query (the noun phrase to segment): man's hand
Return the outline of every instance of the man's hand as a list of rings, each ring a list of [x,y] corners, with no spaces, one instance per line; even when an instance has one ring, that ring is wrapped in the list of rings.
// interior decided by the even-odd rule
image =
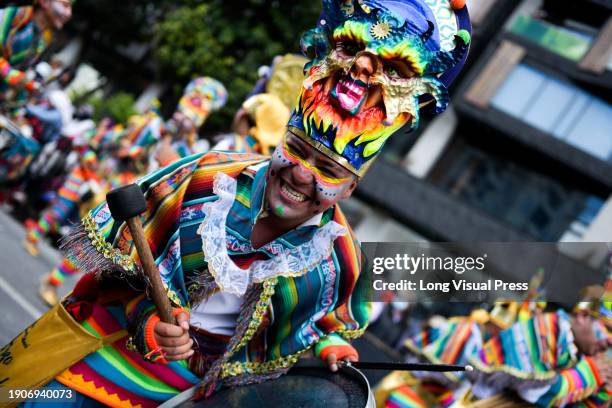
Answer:
[[[155,325],[154,330],[155,341],[162,349],[165,354],[165,359],[169,361],[176,360],[183,360],[189,358],[195,351],[191,349],[194,341],[189,336],[189,316],[185,313],[181,313],[176,316],[177,325],[160,322]]]
[[[329,353],[326,359],[326,362],[329,368],[332,372],[334,372],[338,371],[338,363],[337,365],[338,360],[336,354],[337,353]],[[359,361],[357,357],[353,355],[349,355],[341,359],[341,361],[348,362],[354,362]]]

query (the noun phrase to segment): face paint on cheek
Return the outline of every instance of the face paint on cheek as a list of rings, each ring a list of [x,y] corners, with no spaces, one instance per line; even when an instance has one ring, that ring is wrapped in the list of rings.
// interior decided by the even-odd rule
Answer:
[[[270,163],[270,175],[274,177],[278,174],[281,169],[287,167],[291,166],[293,164],[286,156],[282,145],[278,145],[274,151]]]
[[[316,185],[316,197],[317,199],[316,204],[324,207],[328,207],[334,204],[343,197],[350,187],[352,180],[350,179],[343,183],[334,185],[330,185],[329,183],[322,183],[317,178]]]
[[[280,217],[283,215],[283,207],[279,205],[279,206],[276,207],[275,210],[276,215]]]

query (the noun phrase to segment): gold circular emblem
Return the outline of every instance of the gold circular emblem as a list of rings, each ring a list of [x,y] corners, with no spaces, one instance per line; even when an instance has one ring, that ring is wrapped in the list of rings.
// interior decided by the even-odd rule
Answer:
[[[377,23],[372,26],[371,25],[370,31],[372,36],[377,39],[380,40],[387,38],[390,34],[391,33],[391,29],[390,25],[386,22],[377,22]]]

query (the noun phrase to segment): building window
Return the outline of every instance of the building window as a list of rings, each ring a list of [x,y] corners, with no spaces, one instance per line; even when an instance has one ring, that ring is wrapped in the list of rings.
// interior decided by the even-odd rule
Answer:
[[[590,94],[568,82],[549,77],[538,70],[524,64],[518,64],[498,89],[491,101],[491,106],[519,119],[536,128],[568,143],[604,161],[612,162],[612,105]]]
[[[593,36],[577,30],[558,26],[545,21],[536,19],[525,15],[519,15],[510,27],[510,31],[528,39],[533,42],[557,54],[576,62],[579,62],[586,55],[590,48],[593,41]]]
[[[582,231],[586,230],[603,205],[603,199],[565,184],[561,181],[545,175],[469,144],[458,138],[440,161],[431,178],[432,183],[465,202],[484,211],[499,220],[542,241],[556,241],[563,237],[569,229],[580,226]]]

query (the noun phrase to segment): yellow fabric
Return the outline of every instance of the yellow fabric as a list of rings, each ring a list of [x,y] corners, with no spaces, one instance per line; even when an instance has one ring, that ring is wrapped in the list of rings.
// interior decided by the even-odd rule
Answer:
[[[495,304],[492,310],[489,314],[491,322],[495,324],[503,330],[507,329],[515,323],[519,309],[519,303],[512,301],[500,301]]]
[[[276,95],[282,102],[286,106],[290,108],[294,107],[302,87],[304,79],[304,67],[308,60],[302,56],[291,54],[287,54],[276,59],[273,66],[271,75],[266,85],[266,93]]]
[[[480,400],[476,400],[470,389],[461,399],[452,404],[449,408],[524,408],[535,407],[534,405],[515,399],[503,394],[497,394],[488,398]]]
[[[263,154],[268,154],[269,150],[275,147],[281,142],[282,138],[286,131],[286,125],[290,117],[290,111],[277,96],[270,94],[263,93],[252,96],[244,102],[243,108],[253,120],[256,126],[250,130],[250,134],[257,140],[260,145],[260,152]]]
[[[4,356],[4,364],[0,364],[0,380],[3,388],[21,389],[26,388],[37,388],[46,384],[61,372],[83,358],[87,355],[127,334],[125,330],[113,334],[104,338],[99,338],[91,334],[78,324],[59,303],[23,331],[7,345],[0,349],[0,354]]]

